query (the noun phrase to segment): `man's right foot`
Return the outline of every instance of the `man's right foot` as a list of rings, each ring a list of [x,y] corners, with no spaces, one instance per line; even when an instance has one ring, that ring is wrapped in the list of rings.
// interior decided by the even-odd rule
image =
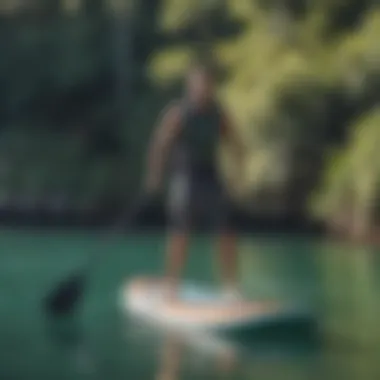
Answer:
[[[230,302],[238,302],[243,300],[244,298],[240,291],[236,288],[227,288],[223,290],[222,296],[225,301]]]

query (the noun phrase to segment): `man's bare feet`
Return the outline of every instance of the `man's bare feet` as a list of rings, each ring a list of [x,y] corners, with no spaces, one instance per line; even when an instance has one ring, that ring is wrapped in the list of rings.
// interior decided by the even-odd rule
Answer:
[[[164,298],[166,302],[173,303],[177,303],[178,301],[178,283],[175,281],[169,279],[167,280],[166,280],[163,286],[163,298]]]
[[[233,287],[229,286],[223,289],[223,291],[222,295],[223,299],[227,301],[228,302],[234,302],[241,301],[244,299],[243,296],[237,287]]]

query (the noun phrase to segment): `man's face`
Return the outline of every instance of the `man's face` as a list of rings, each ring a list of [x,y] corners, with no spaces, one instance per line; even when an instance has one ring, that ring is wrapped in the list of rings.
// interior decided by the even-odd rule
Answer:
[[[189,74],[187,82],[188,96],[189,94],[190,99],[196,103],[203,103],[208,101],[212,98],[213,94],[213,81],[205,70],[199,69],[195,69]]]

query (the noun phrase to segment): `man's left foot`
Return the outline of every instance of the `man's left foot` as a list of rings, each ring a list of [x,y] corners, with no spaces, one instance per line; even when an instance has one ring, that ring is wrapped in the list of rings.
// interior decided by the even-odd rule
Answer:
[[[234,288],[228,288],[223,290],[223,299],[227,301],[234,301],[232,302],[242,301],[244,298],[240,291],[238,289]]]

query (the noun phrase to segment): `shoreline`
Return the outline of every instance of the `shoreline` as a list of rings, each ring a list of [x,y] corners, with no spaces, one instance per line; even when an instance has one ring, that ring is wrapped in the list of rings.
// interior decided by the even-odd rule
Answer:
[[[72,210],[30,210],[0,209],[0,225],[2,228],[23,229],[31,229],[35,228],[48,229],[84,229],[93,230],[105,228],[112,226],[117,218],[117,209],[100,209],[83,212]],[[310,221],[303,217],[290,215],[278,216],[272,216],[236,213],[234,220],[237,230],[248,233],[280,232],[299,233],[305,233],[319,235],[326,233],[325,227],[319,223]],[[151,212],[144,215],[133,223],[131,230],[141,229],[158,230],[165,228],[166,223],[164,210],[156,209]],[[204,230],[201,226],[199,229]]]

